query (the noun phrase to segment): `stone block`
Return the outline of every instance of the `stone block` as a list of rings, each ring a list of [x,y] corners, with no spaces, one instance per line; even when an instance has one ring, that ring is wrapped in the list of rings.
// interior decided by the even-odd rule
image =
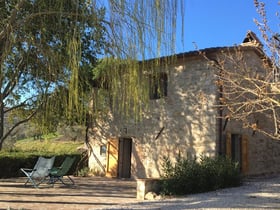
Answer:
[[[148,192],[152,192],[157,194],[159,192],[160,186],[160,179],[146,178],[144,179],[137,179],[137,199],[141,200],[145,200],[145,196]]]

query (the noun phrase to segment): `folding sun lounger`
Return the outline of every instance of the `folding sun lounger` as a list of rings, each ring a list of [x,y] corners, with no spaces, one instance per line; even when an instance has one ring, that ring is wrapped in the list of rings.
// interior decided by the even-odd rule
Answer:
[[[55,157],[49,158],[39,157],[33,169],[22,168],[20,169],[27,177],[27,179],[24,185],[26,186],[29,182],[35,187],[38,188],[39,185],[49,176],[49,172],[51,168],[52,168],[54,163]]]
[[[73,185],[75,184],[73,179],[70,179],[72,178],[68,176],[68,173],[75,161],[76,157],[73,157],[67,156],[63,162],[60,167],[53,167],[49,172],[49,176],[50,178],[49,183],[54,185],[57,181],[59,181],[63,183],[65,185],[71,184]],[[71,183],[66,183],[63,179],[64,176],[67,176],[70,182]]]

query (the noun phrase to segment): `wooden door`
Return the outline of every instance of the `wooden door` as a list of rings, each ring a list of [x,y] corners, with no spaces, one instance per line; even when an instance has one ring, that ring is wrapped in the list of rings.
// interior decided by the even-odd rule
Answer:
[[[248,172],[248,166],[249,168],[248,159],[248,136],[246,135],[242,135],[242,155],[241,153],[242,157],[242,165],[241,169],[243,174],[247,174]]]
[[[239,163],[240,167],[241,170],[242,164],[242,155],[241,157],[242,152],[240,151],[242,151],[241,144],[242,135],[238,134],[232,134],[231,137],[231,156],[232,160]]]
[[[132,139],[130,138],[120,138],[119,143],[119,150],[118,169],[118,177],[121,178],[130,178],[131,174],[131,159],[132,143]]]
[[[231,150],[232,152],[231,147],[231,134],[232,133],[228,132],[226,134],[226,156],[229,158],[231,158]]]
[[[117,139],[110,139],[107,144],[107,159],[106,172],[106,176],[111,177],[118,177],[118,166],[119,148],[119,139],[115,138]]]
[[[232,134],[228,132],[226,135],[226,156],[234,161],[239,162],[240,166],[240,170],[243,174],[247,174],[248,172],[248,136],[244,135],[236,134]]]

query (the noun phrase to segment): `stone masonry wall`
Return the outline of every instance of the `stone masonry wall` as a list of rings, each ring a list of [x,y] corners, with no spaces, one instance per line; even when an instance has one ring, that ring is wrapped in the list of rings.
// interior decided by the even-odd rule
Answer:
[[[249,146],[250,151],[249,154],[249,163],[252,162],[249,166],[249,174],[247,175],[258,175],[271,174],[275,174],[280,173],[280,141],[276,140],[269,139],[264,137],[260,138],[255,137],[251,139]]]
[[[280,141],[272,139],[257,132],[255,133],[251,130],[243,128],[242,123],[234,121],[230,121],[227,125],[223,133],[230,132],[231,134],[235,134],[246,135],[248,138],[248,146],[247,150],[248,154],[248,171],[246,175],[260,175],[269,174],[280,173]],[[262,61],[259,56],[254,53],[254,51],[248,51],[245,56],[246,60],[246,65],[250,68],[255,72],[261,73],[263,70],[263,65]],[[258,121],[261,128],[269,128],[272,122],[261,114],[257,115],[255,114],[252,118],[254,122]],[[225,123],[223,120],[223,125]],[[223,114],[226,115],[226,113]]]
[[[101,122],[102,131],[96,132],[92,136],[92,142],[103,141],[111,137],[130,137],[133,139],[132,150],[132,159],[131,157],[132,167],[131,172],[133,177],[138,178],[160,177],[162,160],[164,156],[168,156],[173,162],[179,154],[183,156],[194,156],[207,155],[214,156],[216,152],[217,126],[217,111],[215,107],[216,95],[216,87],[214,84],[214,74],[212,70],[204,59],[195,57],[189,57],[180,60],[168,70],[168,94],[165,99],[151,100],[150,111],[145,113],[141,122],[136,124],[133,121],[129,123],[125,123],[116,118],[112,119],[110,123]],[[94,163],[94,158],[90,158]]]
[[[213,156],[218,153],[218,139],[219,134],[218,129],[218,114],[216,106],[217,102],[217,88],[215,84],[214,69],[208,65],[207,61],[197,56],[186,56],[185,58],[181,58],[167,70],[168,74],[168,90],[167,97],[162,100],[150,100],[150,111],[145,113],[141,122],[136,124],[134,121],[128,122],[122,122],[120,119],[109,114],[105,117],[106,121],[99,121],[90,132],[90,139],[91,143],[95,149],[95,155],[90,155],[89,163],[90,168],[100,169],[100,163],[95,162],[97,157],[100,160],[103,166],[106,166],[106,158],[100,157],[98,153],[100,145],[104,145],[111,138],[127,137],[132,138],[131,175],[136,178],[156,178],[160,176],[162,160],[164,156],[168,156],[173,162],[178,155],[187,156],[195,156],[206,155]],[[243,128],[241,122],[229,122],[223,133],[229,132],[235,134],[248,135],[248,175],[254,175],[280,172],[280,142],[270,139],[259,134],[252,135],[252,131],[247,130]],[[259,56],[252,50],[248,50],[245,55],[246,63],[250,68],[254,68],[256,72],[261,70],[261,61]],[[260,119],[260,121],[268,126],[270,122]]]
[[[280,140],[274,140],[263,135],[259,133],[255,133],[251,130],[246,129],[242,128],[241,124],[237,122],[230,122],[227,127],[226,132],[230,132],[232,134],[240,134],[248,136],[248,149],[247,147],[248,155],[248,172],[244,175],[248,175],[250,176],[275,174],[280,173]],[[261,119],[265,122],[264,118]]]

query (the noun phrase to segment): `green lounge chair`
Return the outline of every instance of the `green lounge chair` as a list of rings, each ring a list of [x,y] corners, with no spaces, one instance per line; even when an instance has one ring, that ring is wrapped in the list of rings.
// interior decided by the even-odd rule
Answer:
[[[76,157],[73,157],[67,156],[63,162],[60,167],[53,167],[49,172],[49,176],[50,178],[49,183],[54,185],[57,181],[59,181],[63,183],[65,185],[69,185],[69,184],[64,181],[63,178],[65,176],[67,176],[69,181],[70,181],[70,185],[72,184],[73,185],[75,184],[73,179],[67,174],[75,161]]]
[[[20,169],[27,177],[27,179],[24,185],[25,186],[30,182],[34,187],[38,188],[38,187],[42,182],[46,180],[46,179],[49,175],[49,171],[53,166],[55,159],[55,157],[49,158],[39,157],[33,169],[24,168],[20,168]]]

